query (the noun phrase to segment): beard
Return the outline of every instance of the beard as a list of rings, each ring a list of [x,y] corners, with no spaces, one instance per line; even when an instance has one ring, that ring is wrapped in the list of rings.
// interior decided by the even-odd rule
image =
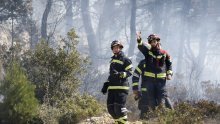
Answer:
[[[159,43],[158,43],[154,46],[152,46],[152,50],[155,51],[157,51],[161,49],[161,47]]]

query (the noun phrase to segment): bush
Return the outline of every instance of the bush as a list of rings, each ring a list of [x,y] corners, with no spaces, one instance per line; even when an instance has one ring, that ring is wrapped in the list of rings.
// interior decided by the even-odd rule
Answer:
[[[205,100],[200,100],[202,101],[197,101],[199,102],[194,105],[200,112],[203,116],[205,118],[216,118],[217,115],[220,115],[220,106],[216,103],[213,101],[210,102]]]
[[[157,107],[155,110],[148,113],[146,118],[148,118],[148,120],[144,120],[143,122],[148,123],[153,123],[151,122],[157,123],[166,124],[164,123],[173,124],[185,124],[204,123],[204,122],[209,123],[206,121],[214,121],[218,122],[220,118],[220,106],[217,104],[216,103],[203,100],[196,102],[183,102],[176,104],[175,109],[173,110],[161,107]]]
[[[88,63],[86,58],[81,57],[79,53],[76,48],[78,41],[76,40],[77,36],[74,30],[71,30],[68,34],[68,36],[60,41],[55,42],[63,42],[66,46],[63,48],[53,48],[43,41],[38,44],[34,50],[27,52],[23,58],[23,65],[26,70],[28,74],[29,79],[36,85],[36,91],[37,97],[40,101],[41,105],[39,118],[45,123],[75,123],[87,117],[95,115],[101,111],[100,106],[94,98],[88,95],[82,95],[77,92],[81,83],[81,78],[85,72],[85,68]]]
[[[1,82],[1,86],[0,89],[1,93],[4,97],[3,102],[1,105],[1,120],[3,120],[9,123],[14,123],[21,124],[29,122],[31,120],[37,115],[38,111],[38,102],[36,98],[35,99],[35,94],[34,92],[35,86],[29,82],[24,72],[21,68],[18,63],[14,62],[12,62],[10,66],[7,69],[7,71],[5,79]]]
[[[59,120],[60,124],[68,124],[77,123],[82,120],[87,118],[90,117],[98,115],[100,115],[102,111],[103,113],[103,107],[91,96],[87,94],[83,94],[81,97],[80,95],[75,97],[71,100],[66,101],[62,106],[62,111],[66,112],[65,113]],[[68,105],[68,109],[67,107]]]

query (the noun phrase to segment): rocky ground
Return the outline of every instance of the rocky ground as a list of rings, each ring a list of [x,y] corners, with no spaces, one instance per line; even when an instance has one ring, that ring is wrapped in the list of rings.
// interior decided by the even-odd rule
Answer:
[[[114,124],[114,120],[111,118],[109,114],[106,113],[101,116],[99,117],[92,117],[81,122],[78,124]],[[134,121],[136,122],[128,122],[128,124],[142,124],[142,122],[138,121]]]

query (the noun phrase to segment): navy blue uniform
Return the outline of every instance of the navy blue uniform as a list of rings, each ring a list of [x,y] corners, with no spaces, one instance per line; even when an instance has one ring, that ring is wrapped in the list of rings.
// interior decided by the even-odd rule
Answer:
[[[149,102],[147,104],[152,108],[153,108],[157,105],[161,104],[165,104],[165,101],[168,96],[167,95],[166,86],[165,88],[166,82],[166,76],[168,75],[172,75],[172,63],[169,55],[165,50],[159,49],[152,49],[150,45],[144,45],[141,40],[141,42],[138,43],[138,49],[142,52],[145,57],[145,62],[146,66],[144,69],[143,73],[144,81],[141,82],[144,82],[147,88],[147,94]],[[132,82],[135,83],[137,84],[137,82]],[[133,84],[134,87],[135,84]]]
[[[126,123],[127,119],[127,110],[125,107],[126,99],[128,94],[129,88],[129,86],[128,79],[126,79],[132,75],[132,64],[131,60],[126,57],[123,53],[122,51],[116,56],[112,56],[112,60],[110,62],[110,74],[108,78],[108,92],[107,105],[108,111],[113,118],[114,118],[117,123]]]
[[[152,95],[152,94],[148,92],[149,88],[148,84],[152,82],[149,82],[147,77],[145,76],[144,76],[146,64],[145,60],[141,60],[137,67],[135,68],[132,79],[132,90],[134,91],[138,91],[138,95],[139,99],[138,103],[138,107],[141,112],[140,114],[140,118],[143,119],[145,115],[143,114],[146,114],[153,105],[151,105],[156,103],[156,99],[150,99],[150,96],[148,95]],[[140,82],[139,84],[140,80],[140,76],[141,78],[141,85],[139,90],[139,88]]]

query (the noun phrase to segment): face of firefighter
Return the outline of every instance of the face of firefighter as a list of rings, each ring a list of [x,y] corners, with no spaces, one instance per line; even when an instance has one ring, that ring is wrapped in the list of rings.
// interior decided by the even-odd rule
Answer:
[[[150,44],[152,47],[156,47],[158,45],[158,41],[156,40],[152,40]]]
[[[114,46],[112,50],[113,52],[113,54],[118,54],[121,50],[120,46],[116,45],[118,46]]]

